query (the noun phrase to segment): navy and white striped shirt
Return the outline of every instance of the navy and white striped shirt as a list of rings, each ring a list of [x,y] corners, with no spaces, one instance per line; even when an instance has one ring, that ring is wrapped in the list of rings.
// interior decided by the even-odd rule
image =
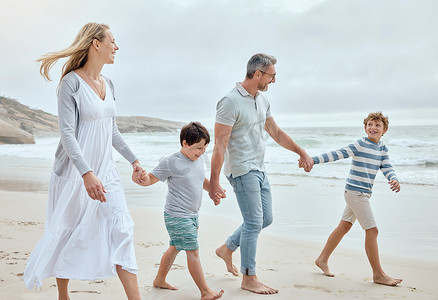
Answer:
[[[327,163],[350,157],[352,157],[352,162],[349,174],[346,180],[346,189],[358,191],[371,194],[374,181],[378,170],[381,169],[388,181],[394,180],[398,180],[390,162],[386,145],[381,140],[378,144],[365,137],[356,141],[356,142],[338,150],[329,152],[313,157],[315,164]]]

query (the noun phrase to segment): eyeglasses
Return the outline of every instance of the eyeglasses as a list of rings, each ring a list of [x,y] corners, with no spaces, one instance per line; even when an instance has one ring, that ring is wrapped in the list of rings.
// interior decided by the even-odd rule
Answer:
[[[270,76],[271,76],[271,83],[274,79],[275,81],[275,78],[276,74],[272,74],[265,72],[261,70],[259,70],[261,73],[266,74]]]

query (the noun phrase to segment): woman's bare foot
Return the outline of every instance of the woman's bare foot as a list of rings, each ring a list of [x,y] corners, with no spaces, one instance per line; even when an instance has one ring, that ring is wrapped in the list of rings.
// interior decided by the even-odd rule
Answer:
[[[254,293],[261,294],[275,294],[279,291],[275,289],[265,285],[259,281],[256,275],[244,275],[243,278],[241,286],[242,289],[250,291]]]
[[[178,290],[178,288],[177,287],[170,284],[165,281],[163,282],[159,282],[155,280],[154,279],[153,285],[154,287],[164,289],[174,290]]]
[[[398,279],[392,278],[386,274],[384,273],[382,274],[374,274],[373,279],[374,282],[378,284],[381,284],[391,286],[395,286],[403,281],[401,280],[403,279]]]
[[[216,255],[222,259],[223,259],[226,264],[227,270],[235,276],[238,276],[239,274],[237,268],[233,265],[232,260],[232,256],[233,252],[224,244],[215,250],[216,254]]]
[[[224,290],[219,291],[221,292],[217,292],[210,290],[206,293],[201,295],[201,300],[212,300],[221,298],[224,292]]]
[[[330,272],[328,265],[328,263],[323,261],[319,258],[317,260],[316,258],[315,264],[323,271],[324,275],[329,276],[327,277],[332,277],[336,276],[334,274]]]

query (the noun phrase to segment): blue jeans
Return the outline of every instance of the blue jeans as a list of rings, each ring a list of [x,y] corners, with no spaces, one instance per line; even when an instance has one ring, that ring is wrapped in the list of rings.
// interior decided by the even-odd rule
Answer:
[[[236,195],[243,219],[243,224],[229,237],[225,243],[230,250],[235,251],[240,245],[241,259],[241,272],[245,275],[256,275],[256,263],[255,259],[256,253],[258,236],[261,230],[271,224],[273,220],[272,209],[272,200],[270,186],[268,179],[265,173],[259,171],[253,170],[246,174],[233,178],[232,176],[227,177]]]

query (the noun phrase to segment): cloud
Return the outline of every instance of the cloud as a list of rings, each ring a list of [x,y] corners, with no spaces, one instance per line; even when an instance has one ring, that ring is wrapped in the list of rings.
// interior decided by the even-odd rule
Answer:
[[[247,61],[252,54],[259,52],[273,54],[278,58],[276,83],[271,85],[268,94],[274,112],[293,114],[332,113],[376,109],[395,111],[416,107],[437,111],[438,84],[438,37],[434,31],[438,24],[434,14],[438,8],[437,1],[410,0],[400,1],[396,0],[272,1],[251,0],[237,1],[207,1],[195,0],[173,1],[87,1],[83,0],[62,2],[48,0],[28,1],[18,0],[17,4],[8,4],[9,13],[1,33],[8,46],[0,50],[0,58],[3,71],[0,75],[0,94],[17,98],[26,104],[55,113],[55,92],[60,65],[52,71],[55,83],[45,83],[38,74],[38,67],[34,61],[42,54],[67,47],[83,24],[90,21],[104,22],[110,25],[120,47],[114,66],[106,66],[103,72],[115,82],[119,115],[144,115],[186,121],[196,119],[214,121],[215,104],[238,81],[243,80]]]

